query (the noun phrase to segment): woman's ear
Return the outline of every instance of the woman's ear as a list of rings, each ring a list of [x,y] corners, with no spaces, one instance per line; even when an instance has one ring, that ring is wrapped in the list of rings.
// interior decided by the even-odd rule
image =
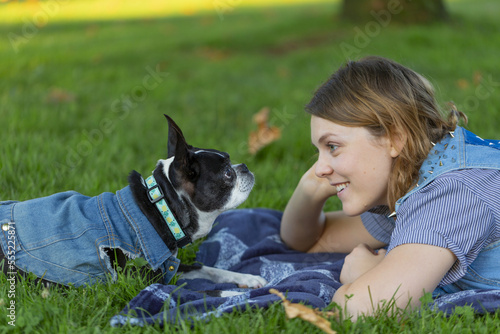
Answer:
[[[399,156],[405,145],[406,145],[407,137],[406,133],[400,131],[394,128],[392,129],[395,131],[392,131],[390,141],[391,142],[390,153],[391,157],[395,158]]]

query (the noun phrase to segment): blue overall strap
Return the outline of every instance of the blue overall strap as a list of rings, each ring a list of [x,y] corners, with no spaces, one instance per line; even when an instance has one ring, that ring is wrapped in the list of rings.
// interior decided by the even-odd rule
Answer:
[[[178,247],[183,248],[191,243],[191,239],[184,232],[170,209],[167,204],[165,200],[164,195],[161,189],[158,185],[154,176],[149,176],[146,180],[148,198],[150,199],[151,203],[155,204],[161,215],[166,223],[168,227],[175,239],[177,243]]]

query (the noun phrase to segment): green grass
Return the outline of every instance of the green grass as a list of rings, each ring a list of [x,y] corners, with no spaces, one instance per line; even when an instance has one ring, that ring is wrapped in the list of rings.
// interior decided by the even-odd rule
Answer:
[[[196,146],[217,148],[229,152],[234,162],[246,162],[257,178],[256,187],[242,207],[264,207],[283,209],[301,175],[314,162],[314,151],[310,143],[309,120],[303,109],[315,90],[345,59],[342,44],[358,49],[351,57],[375,54],[392,58],[427,76],[435,85],[441,103],[452,100],[469,116],[469,129],[487,138],[497,138],[500,125],[500,68],[497,61],[500,48],[500,24],[494,14],[500,11],[498,1],[449,1],[453,19],[445,24],[404,27],[389,23],[388,27],[363,25],[353,26],[336,19],[338,3],[328,3],[257,8],[237,4],[221,18],[215,10],[208,9],[195,15],[127,19],[120,16],[116,18],[67,20],[56,15],[31,36],[23,34],[24,18],[29,21],[33,14],[2,20],[0,27],[0,115],[2,121],[0,171],[0,199],[28,199],[71,189],[90,195],[124,188],[129,171],[135,169],[144,174],[150,173],[157,159],[165,157],[167,126],[162,114],[167,112],[181,126],[188,141]],[[34,282],[22,281],[16,287],[17,312],[15,332],[64,333],[123,332],[109,327],[108,320],[148,283],[136,278],[120,275],[118,282],[85,288],[71,288],[64,291],[50,290],[47,297]],[[402,321],[386,315],[357,321],[333,321],[333,328],[340,333],[430,332],[443,333],[495,333],[499,324],[499,315],[474,316],[470,309],[465,308],[448,318],[428,310],[405,314]],[[299,320],[287,321],[281,305],[274,305],[268,310],[255,310],[227,315],[194,325],[180,324],[167,330],[192,333],[234,333],[244,328],[246,333],[320,333],[314,327]],[[271,107],[271,124],[282,128],[282,138],[253,157],[247,151],[248,133],[257,127],[251,120],[253,114],[265,106]],[[6,278],[0,277],[0,303],[8,303]],[[25,38],[15,49],[9,41],[9,32]],[[127,328],[127,332],[161,332],[157,327]],[[12,330],[2,315],[0,319],[0,331]],[[146,77],[156,69],[161,73],[156,83]],[[185,259],[192,258],[192,251],[180,255]],[[339,208],[338,203],[331,201],[329,208]],[[363,40],[360,31],[368,36]],[[66,92],[58,95],[53,90]]]

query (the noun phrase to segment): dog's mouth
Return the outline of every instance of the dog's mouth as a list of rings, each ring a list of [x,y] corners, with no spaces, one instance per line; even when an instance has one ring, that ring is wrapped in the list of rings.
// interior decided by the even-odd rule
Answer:
[[[255,179],[253,173],[249,170],[245,164],[239,164],[237,165],[232,165],[232,167],[235,173],[237,178],[235,187],[239,192],[244,193],[249,193],[252,189],[254,185]]]
[[[255,180],[253,175],[250,171],[250,173],[246,173],[242,174],[238,173],[237,178],[237,184],[236,186],[239,191],[243,193],[249,193],[252,189],[254,185],[254,180]]]
[[[251,172],[247,170],[243,172],[235,169],[237,176],[236,182],[231,192],[230,198],[225,205],[222,211],[228,210],[229,209],[233,209],[237,207],[245,201],[248,197],[250,193],[253,188],[255,181],[255,177]]]

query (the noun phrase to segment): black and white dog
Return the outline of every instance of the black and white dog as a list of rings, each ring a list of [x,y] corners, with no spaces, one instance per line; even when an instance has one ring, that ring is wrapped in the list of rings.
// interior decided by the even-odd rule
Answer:
[[[164,283],[168,283],[177,271],[184,271],[182,279],[206,278],[218,283],[234,283],[241,287],[259,288],[267,284],[266,280],[259,276],[231,272],[201,265],[188,266],[180,264],[176,256],[179,247],[184,247],[208,234],[217,216],[224,211],[235,208],[246,200],[254,184],[254,177],[245,164],[232,165],[228,154],[217,150],[196,148],[187,144],[181,130],[170,117],[166,116],[169,126],[167,159],[159,160],[151,176],[145,179],[135,170],[129,176],[129,185],[113,194],[106,193],[93,197],[88,197],[72,191],[22,202],[9,201],[0,203],[0,242],[1,248],[0,259],[5,258],[3,272],[10,275],[15,267],[22,272],[31,272],[46,281],[69,285],[91,284],[103,280],[108,274],[116,278],[115,265],[123,266],[126,258],[143,257],[154,271],[161,271]]]

